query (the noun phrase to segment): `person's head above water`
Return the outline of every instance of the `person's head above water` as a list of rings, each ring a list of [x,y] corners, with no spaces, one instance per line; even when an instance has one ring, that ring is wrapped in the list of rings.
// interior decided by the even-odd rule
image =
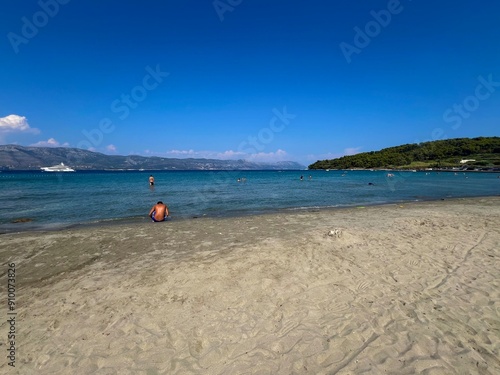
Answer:
[[[163,204],[163,202],[162,201],[158,201],[157,204]]]

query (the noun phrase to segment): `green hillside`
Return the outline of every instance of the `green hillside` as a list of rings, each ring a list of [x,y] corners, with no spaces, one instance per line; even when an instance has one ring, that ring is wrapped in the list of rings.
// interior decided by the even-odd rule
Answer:
[[[363,168],[419,169],[428,168],[443,168],[464,167],[476,169],[500,169],[500,137],[479,137],[477,138],[460,138],[427,142],[416,144],[409,144],[387,148],[377,151],[367,152],[335,159],[318,161],[310,165],[308,169],[340,169]],[[466,159],[475,159],[464,164],[459,162]]]

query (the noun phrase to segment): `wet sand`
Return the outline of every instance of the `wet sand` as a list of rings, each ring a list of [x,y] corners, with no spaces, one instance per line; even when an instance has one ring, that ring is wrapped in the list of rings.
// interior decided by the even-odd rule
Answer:
[[[203,219],[72,229],[54,232],[32,232],[0,235],[2,319],[0,325],[1,372],[25,374],[291,374],[500,374],[500,198],[492,197],[345,209],[296,212],[222,219]],[[7,264],[14,262],[16,270],[16,368],[7,365]]]

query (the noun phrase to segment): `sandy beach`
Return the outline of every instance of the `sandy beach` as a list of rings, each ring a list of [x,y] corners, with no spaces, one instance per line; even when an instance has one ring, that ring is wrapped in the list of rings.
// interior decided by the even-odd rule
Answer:
[[[13,233],[0,236],[1,281],[0,372],[8,374],[407,374],[500,374],[500,197],[489,197],[330,210],[301,211],[235,218],[176,220],[165,223],[92,227],[50,232]],[[9,366],[7,269],[9,263],[15,263],[15,367]]]

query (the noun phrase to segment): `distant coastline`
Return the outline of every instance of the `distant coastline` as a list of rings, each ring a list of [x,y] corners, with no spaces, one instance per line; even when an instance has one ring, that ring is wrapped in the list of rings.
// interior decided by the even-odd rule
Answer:
[[[242,160],[197,159],[191,158],[183,159],[158,157],[154,156],[150,157],[135,155],[124,156],[120,155],[109,155],[76,148],[53,147],[27,147],[15,145],[0,145],[0,170],[9,170],[30,171],[37,170],[48,165],[54,165],[62,163],[77,171],[86,170],[111,170],[115,171],[122,170],[138,171],[147,170],[151,171],[160,170],[286,170],[302,170],[307,168],[303,165],[293,161],[282,161],[271,163]]]
[[[500,171],[500,137],[479,137],[475,138],[460,138],[404,145],[386,148],[379,151],[366,152],[344,156],[335,159],[321,160],[309,165],[309,169],[372,169],[411,170],[451,170]]]

